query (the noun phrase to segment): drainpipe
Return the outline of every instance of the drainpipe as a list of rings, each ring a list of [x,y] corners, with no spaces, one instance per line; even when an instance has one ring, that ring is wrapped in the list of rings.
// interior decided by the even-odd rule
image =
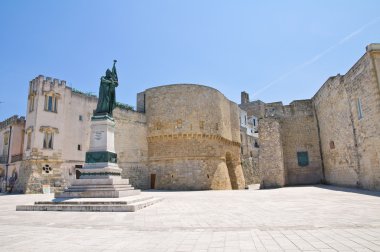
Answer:
[[[6,172],[5,181],[6,179],[5,191],[7,191],[8,183],[8,170],[9,164],[11,160],[11,150],[10,145],[11,147],[12,130],[12,126],[10,126],[10,131],[8,143],[8,153],[6,167]]]

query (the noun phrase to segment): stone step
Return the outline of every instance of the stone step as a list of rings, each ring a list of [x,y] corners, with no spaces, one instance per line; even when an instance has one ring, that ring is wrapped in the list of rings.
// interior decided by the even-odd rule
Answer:
[[[126,187],[133,188],[131,185],[127,184],[120,184],[104,185],[93,185],[87,184],[89,185],[80,185],[70,186],[68,187],[73,189],[80,188],[104,188],[121,187]]]
[[[125,185],[127,186],[100,186],[102,187],[96,186],[92,186],[74,187],[70,187],[64,190],[65,192],[70,191],[86,191],[97,190],[101,191],[106,190],[132,190],[135,188],[129,185]]]
[[[123,204],[113,204],[116,202],[105,201],[100,204],[100,202],[93,202],[91,205],[91,202],[71,202],[71,204],[59,202],[44,204],[41,201],[41,204],[29,205],[22,205],[16,207],[16,211],[66,211],[89,212],[134,212],[154,204],[162,200],[162,198],[151,198],[147,199],[135,200],[134,202]]]
[[[38,205],[106,205],[128,205],[143,201],[149,200],[155,198],[152,196],[133,196],[126,198],[106,200],[104,199],[101,200],[92,198],[82,199],[55,199],[52,201],[38,201],[33,204]]]
[[[76,191],[65,191],[61,193],[57,193],[55,194],[55,198],[115,198],[131,196],[140,194],[140,190],[132,189],[128,190],[119,190],[121,191],[115,190],[96,190]]]
[[[100,185],[111,185],[115,184],[124,185],[129,185],[129,179],[113,178],[102,178],[98,179],[77,179],[73,181],[72,186],[91,185],[95,185],[93,184]]]

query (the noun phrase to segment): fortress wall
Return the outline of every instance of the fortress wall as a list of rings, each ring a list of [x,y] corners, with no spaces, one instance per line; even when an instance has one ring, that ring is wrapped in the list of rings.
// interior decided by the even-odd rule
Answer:
[[[259,128],[259,139],[260,143],[259,158],[259,167],[261,175],[261,184],[262,188],[281,187],[285,185],[286,173],[284,165],[284,160],[282,144],[281,137],[281,127],[279,121],[273,118],[265,118],[260,121]]]
[[[354,157],[358,159],[358,186],[367,189],[375,189],[380,190],[380,96],[379,83],[377,80],[376,62],[380,57],[380,51],[371,53],[367,52],[345,75],[343,79],[344,86],[348,97],[348,105],[350,109],[354,140],[357,153]],[[358,103],[360,103],[361,111],[361,116],[359,110]]]
[[[358,170],[357,155],[355,145],[355,141],[351,118],[351,113],[348,104],[348,96],[345,89],[342,76],[330,77],[313,98],[316,113],[318,120],[320,131],[320,137],[322,153],[324,164],[325,181],[330,184],[356,186],[358,179]]]
[[[380,94],[378,77],[380,60],[379,51],[372,51],[367,53],[343,76],[339,76],[329,79],[316,94],[313,99],[320,126],[322,150],[324,162],[326,180],[328,183],[349,186],[357,186],[362,188],[380,190],[380,120]]]
[[[284,107],[284,116],[281,120],[281,136],[283,149],[284,165],[286,172],[286,184],[290,185],[313,184],[320,183],[322,179],[322,164],[319,145],[319,141],[317,123],[316,119],[314,115],[313,108],[311,100],[303,100],[301,101],[294,101],[289,105]],[[307,152],[309,163],[305,166],[300,166],[298,162],[297,152]]]
[[[244,179],[240,163],[240,138],[239,113],[237,105],[231,102],[215,89],[199,85],[179,84],[152,88],[145,91],[145,106],[147,123],[149,170],[157,176],[157,187],[161,189],[232,189],[244,188]]]
[[[147,169],[148,150],[147,139],[147,135],[146,118],[145,114],[132,111],[123,110],[117,107],[113,112],[116,125],[115,134],[115,149],[118,156],[118,166],[123,169],[122,173],[122,177],[129,178],[131,184],[138,188],[149,188],[149,173]]]

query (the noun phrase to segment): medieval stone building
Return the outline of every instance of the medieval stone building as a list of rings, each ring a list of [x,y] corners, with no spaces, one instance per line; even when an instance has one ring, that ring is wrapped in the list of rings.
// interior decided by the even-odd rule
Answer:
[[[259,159],[259,167],[262,186],[267,187],[318,183],[322,183],[363,188],[373,190],[380,190],[380,83],[379,79],[380,71],[380,44],[372,44],[367,47],[366,52],[354,66],[344,75],[339,75],[329,78],[316,94],[309,100],[295,101],[285,106],[280,102],[274,103],[266,103],[259,101],[249,102],[249,98],[242,99],[241,108],[246,110],[248,115],[253,115],[259,117],[259,140],[260,144]]]
[[[325,183],[376,190],[380,190],[380,83],[378,77],[380,73],[380,44],[371,44],[361,59],[344,75],[332,76],[311,99],[296,101],[284,106],[281,102],[267,103],[260,101],[249,101],[248,93],[242,92],[240,106],[230,101],[219,91],[206,86],[191,84],[169,85],[151,88],[137,94],[136,112],[120,104],[114,111],[115,125],[115,146],[118,157],[118,166],[124,170],[122,176],[127,177],[135,187],[143,189],[149,188],[183,190],[226,189],[241,189],[253,183],[261,184],[262,188],[278,187],[292,185]],[[29,193],[39,193],[46,184],[54,191],[61,190],[78,176],[76,168],[83,166],[90,139],[90,120],[97,103],[96,96],[82,93],[66,86],[66,82],[39,76],[29,83],[28,104],[26,118],[13,117],[0,123],[0,178],[13,177],[14,191]],[[10,173],[5,176],[8,167]]]

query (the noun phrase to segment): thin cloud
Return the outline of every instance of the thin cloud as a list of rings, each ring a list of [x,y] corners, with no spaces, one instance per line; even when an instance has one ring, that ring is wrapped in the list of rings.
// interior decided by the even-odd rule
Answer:
[[[380,21],[380,16],[370,22],[362,26],[348,35],[343,38],[338,42],[305,62],[297,66],[296,66],[291,70],[282,75],[269,83],[257,91],[253,94],[254,97],[262,93],[277,83],[285,79],[289,76],[310,65],[316,62],[339,46],[345,43],[362,32],[368,27],[377,23]]]

